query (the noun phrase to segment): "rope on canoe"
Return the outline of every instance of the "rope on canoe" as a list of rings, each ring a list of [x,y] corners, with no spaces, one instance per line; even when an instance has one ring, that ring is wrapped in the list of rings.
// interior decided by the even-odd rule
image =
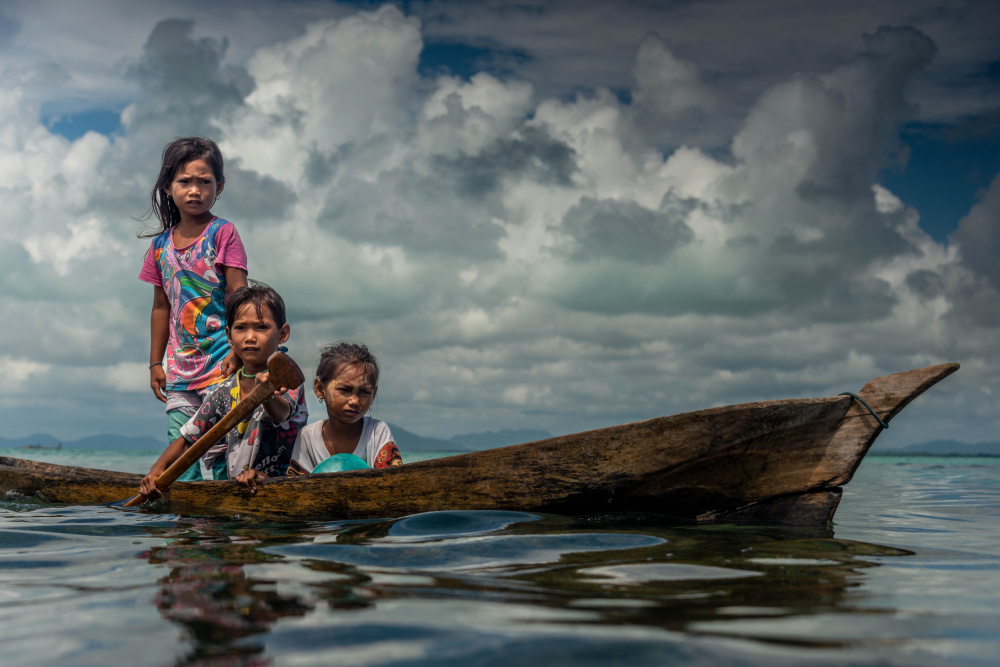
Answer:
[[[878,422],[883,429],[888,429],[889,427],[887,423],[882,420],[868,403],[857,394],[850,392],[843,392],[837,395],[844,396],[849,396],[855,399],[863,405]]]

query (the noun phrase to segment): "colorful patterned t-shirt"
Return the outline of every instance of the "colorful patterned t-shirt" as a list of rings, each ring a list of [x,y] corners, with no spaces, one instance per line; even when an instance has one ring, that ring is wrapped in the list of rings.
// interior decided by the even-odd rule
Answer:
[[[225,331],[225,303],[227,288],[224,270],[225,266],[247,270],[246,254],[235,226],[222,218],[213,218],[196,242],[184,248],[174,248],[171,229],[155,237],[147,254],[139,279],[163,288],[170,303],[170,317],[166,367],[166,390],[171,391],[200,390],[211,386],[222,380],[221,363],[230,350]]]
[[[262,471],[270,477],[284,475],[291,459],[293,447],[301,430],[307,424],[308,416],[304,387],[300,386],[274,400],[286,400],[291,410],[289,418],[277,425],[267,414],[263,405],[257,407],[248,418],[229,431],[217,445],[212,447],[204,457],[210,468],[215,459],[224,451],[228,476],[232,480],[244,470],[251,468]],[[199,409],[181,429],[181,435],[191,443],[196,441],[224,417],[240,400],[239,376],[238,372],[224,380],[207,396]]]

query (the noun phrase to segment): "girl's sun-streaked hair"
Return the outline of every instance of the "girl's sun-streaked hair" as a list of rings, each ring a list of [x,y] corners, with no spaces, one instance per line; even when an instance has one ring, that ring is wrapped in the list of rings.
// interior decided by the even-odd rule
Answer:
[[[377,392],[380,371],[378,363],[375,357],[364,344],[342,341],[326,347],[322,351],[319,364],[316,371],[316,377],[324,386],[336,378],[345,367],[356,365],[361,366],[365,377],[372,387],[373,392]]]

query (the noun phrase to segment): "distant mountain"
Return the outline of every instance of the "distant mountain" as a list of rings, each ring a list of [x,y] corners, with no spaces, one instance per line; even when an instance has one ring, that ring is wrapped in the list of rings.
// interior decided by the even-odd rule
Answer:
[[[25,437],[8,439],[0,437],[0,448],[18,448],[27,445],[33,445],[37,444],[46,447],[56,446],[59,442],[56,438],[47,434],[33,434]]]
[[[505,430],[457,435],[447,439],[430,438],[417,435],[397,425],[390,424],[390,428],[397,444],[402,452],[411,451],[449,451],[454,452],[477,451],[548,438],[553,436],[546,431],[525,429],[519,430]]]
[[[553,437],[546,431],[529,429],[492,431],[459,435],[446,439],[440,439],[420,436],[397,425],[389,425],[397,444],[402,452],[446,451],[451,452],[477,451]],[[73,440],[60,440],[48,434],[38,433],[27,436],[9,439],[0,437],[0,449],[14,449],[36,444],[45,447],[54,447],[61,442],[63,449],[110,449],[133,450],[161,450],[167,445],[166,440],[147,436],[126,436],[111,434],[101,434]]]
[[[110,434],[102,434],[73,440],[64,440],[60,442],[64,449],[111,449],[134,450],[161,450],[166,447],[166,441],[146,436],[126,436]],[[423,437],[395,425],[389,425],[397,443],[402,452],[411,451],[463,451],[450,441]],[[25,437],[8,439],[0,437],[0,448],[22,448],[27,445],[40,445],[44,447],[55,447],[60,441],[49,434],[33,434]]]
[[[990,442],[968,443],[951,440],[936,440],[913,444],[901,448],[872,450],[870,454],[877,456],[910,455],[923,454],[939,456],[1000,456],[1000,442]]]
[[[125,436],[110,434],[101,434],[83,438],[63,444],[67,447],[86,449],[118,449],[141,450],[162,450],[167,446],[166,434],[162,440],[148,436]]]
[[[448,441],[461,451],[476,451],[552,438],[551,434],[543,430],[523,429],[504,429],[499,431],[491,431],[458,435],[451,437]]]
[[[455,445],[450,441],[420,436],[413,433],[396,425],[389,424],[390,429],[396,443],[404,457],[407,451],[421,452],[432,451],[463,451],[456,449]]]
[[[25,437],[8,439],[0,437],[0,448],[22,448],[28,445],[33,445],[37,444],[43,447],[55,447],[61,442],[63,448],[70,449],[113,449],[136,450],[153,450],[166,448],[166,441],[147,436],[126,436],[111,434],[101,434],[78,439],[61,441],[48,434],[33,434]]]

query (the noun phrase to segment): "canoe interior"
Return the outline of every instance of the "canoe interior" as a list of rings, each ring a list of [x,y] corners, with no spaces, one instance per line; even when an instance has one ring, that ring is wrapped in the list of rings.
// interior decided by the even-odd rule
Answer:
[[[179,507],[211,507],[214,513],[259,513],[328,518],[378,518],[449,509],[497,509],[549,512],[574,515],[613,512],[647,512],[698,520],[778,521],[800,525],[828,525],[840,499],[840,487],[847,483],[883,427],[859,401],[847,395],[823,398],[779,400],[713,408],[511,446],[414,463],[383,470],[364,470],[264,480],[252,497],[233,482],[174,483],[169,492],[170,503]],[[0,491],[39,495],[54,503],[105,503],[123,500],[136,494],[140,475],[62,466],[0,456]],[[879,378],[868,383],[858,394],[886,423],[926,389],[958,369],[958,364],[944,364]]]

